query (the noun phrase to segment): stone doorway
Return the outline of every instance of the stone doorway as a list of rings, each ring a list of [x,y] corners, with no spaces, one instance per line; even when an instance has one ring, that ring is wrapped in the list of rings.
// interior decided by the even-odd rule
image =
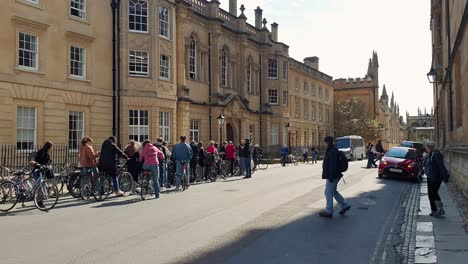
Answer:
[[[226,137],[227,141],[233,141],[234,143],[234,130],[231,124],[229,123],[227,123],[226,128]]]

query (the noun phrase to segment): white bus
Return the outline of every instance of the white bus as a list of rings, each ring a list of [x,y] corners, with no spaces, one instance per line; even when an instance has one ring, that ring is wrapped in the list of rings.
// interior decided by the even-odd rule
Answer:
[[[336,146],[339,150],[344,152],[349,160],[357,160],[355,159],[361,160],[365,158],[366,158],[366,147],[362,137],[353,135],[349,136],[346,136],[337,138],[336,141]]]

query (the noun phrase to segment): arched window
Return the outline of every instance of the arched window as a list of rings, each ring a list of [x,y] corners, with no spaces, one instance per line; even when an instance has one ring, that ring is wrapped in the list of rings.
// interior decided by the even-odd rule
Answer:
[[[227,66],[228,62],[226,49],[225,46],[222,50],[221,55],[221,84],[223,87],[227,87]]]
[[[252,63],[250,58],[248,58],[247,67],[247,89],[248,93],[252,93]]]
[[[148,32],[148,4],[146,0],[130,0],[129,3],[129,29],[130,31],[141,32]]]
[[[196,42],[193,36],[190,36],[189,45],[189,50],[188,54],[189,58],[188,65],[189,63],[189,75],[190,79],[195,80],[196,78]]]

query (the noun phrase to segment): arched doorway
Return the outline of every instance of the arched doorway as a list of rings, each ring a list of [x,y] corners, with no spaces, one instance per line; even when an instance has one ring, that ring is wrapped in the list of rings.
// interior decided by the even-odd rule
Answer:
[[[232,125],[229,123],[227,123],[226,128],[226,137],[228,141],[233,141],[234,143],[234,131]]]

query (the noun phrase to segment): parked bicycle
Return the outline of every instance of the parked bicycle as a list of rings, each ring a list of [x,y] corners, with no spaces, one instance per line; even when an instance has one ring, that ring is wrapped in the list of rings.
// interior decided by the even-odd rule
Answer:
[[[14,208],[18,202],[22,202],[22,206],[24,207],[26,202],[33,201],[36,208],[42,211],[47,211],[53,209],[58,202],[59,192],[55,183],[51,180],[45,178],[46,173],[49,169],[49,166],[41,166],[33,170],[38,176],[38,180],[32,180],[31,173],[25,169],[22,169],[14,172],[10,180],[3,181],[0,185],[0,211],[7,212]]]
[[[298,161],[294,155],[291,154],[283,156],[281,161],[282,165],[282,166],[286,166],[286,164],[292,164],[296,166],[298,165]]]
[[[265,159],[264,160],[262,155],[260,155],[256,158],[256,162],[254,162],[254,167],[253,165],[252,171],[259,170],[266,170],[268,168],[268,164],[266,160]]]

